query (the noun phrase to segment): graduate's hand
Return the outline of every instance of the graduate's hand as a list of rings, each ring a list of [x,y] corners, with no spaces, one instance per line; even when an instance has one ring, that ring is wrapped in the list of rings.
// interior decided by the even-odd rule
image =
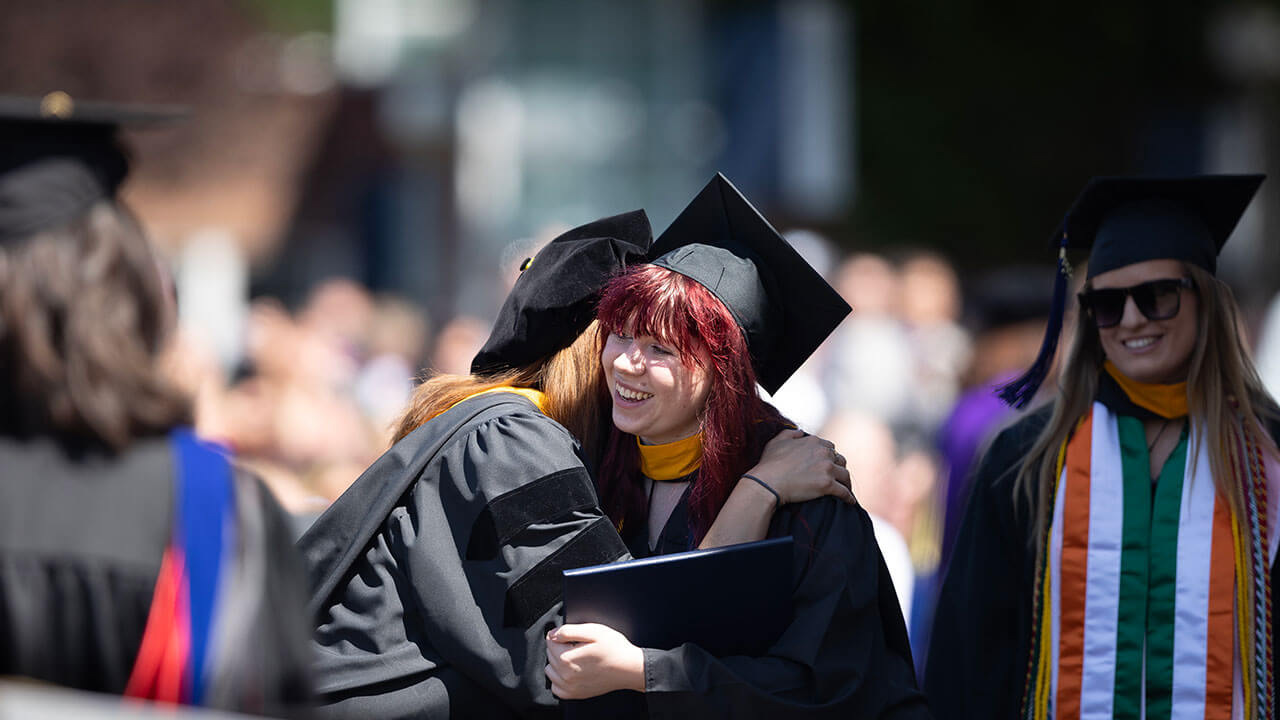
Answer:
[[[851,489],[851,478],[846,466],[846,459],[837,452],[830,441],[791,428],[780,432],[766,444],[760,462],[747,472],[771,486],[779,496],[781,503],[796,503],[830,495],[850,504],[857,504]],[[748,478],[739,483],[756,484]],[[760,487],[761,494],[768,492]]]
[[[547,633],[547,649],[548,663],[545,672],[552,684],[552,692],[561,699],[584,699],[598,696],[616,690],[625,689],[643,692],[645,688],[643,651],[634,645],[621,633],[607,626],[598,624],[566,624]]]

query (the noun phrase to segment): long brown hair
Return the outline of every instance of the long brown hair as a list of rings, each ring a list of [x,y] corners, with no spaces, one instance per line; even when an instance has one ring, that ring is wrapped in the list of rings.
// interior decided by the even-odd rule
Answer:
[[[1234,517],[1245,518],[1245,492],[1240,479],[1230,468],[1245,466],[1235,434],[1242,431],[1264,452],[1274,457],[1280,454],[1265,425],[1280,418],[1275,400],[1266,392],[1243,341],[1237,305],[1230,287],[1210,273],[1194,265],[1185,265],[1198,294],[1197,337],[1187,378],[1189,415],[1207,431],[1193,436],[1193,442],[1207,439],[1211,470],[1218,495],[1226,499]],[[1027,502],[1033,514],[1035,533],[1028,541],[1034,544],[1038,559],[1045,552],[1044,539],[1054,500],[1052,490],[1056,479],[1058,452],[1093,402],[1105,358],[1096,326],[1084,313],[1078,313],[1070,353],[1059,380],[1058,393],[1049,422],[1039,435],[1015,479],[1015,498]],[[1245,563],[1247,577],[1238,579],[1239,587],[1253,587],[1251,564]]]
[[[191,402],[158,371],[159,356],[172,322],[172,305],[155,256],[139,224],[124,207],[106,199],[73,222],[0,247],[0,378],[0,431],[22,436],[44,435],[102,446],[118,452],[138,437],[160,434],[191,420]]]
[[[598,463],[604,430],[608,422],[607,394],[599,371],[600,343],[596,320],[592,323],[568,346],[542,361],[524,367],[486,375],[458,375],[440,374],[429,378],[416,389],[408,407],[397,424],[394,441],[398,441],[455,404],[475,394],[503,386],[539,389],[547,396],[546,414],[564,426],[581,444],[585,454],[594,464]]]

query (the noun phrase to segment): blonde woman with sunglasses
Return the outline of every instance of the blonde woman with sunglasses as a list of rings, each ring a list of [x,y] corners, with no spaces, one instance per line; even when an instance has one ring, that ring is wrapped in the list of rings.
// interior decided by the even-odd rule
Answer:
[[[1187,178],[1096,178],[1083,191],[1057,233],[1060,255],[1055,318],[1036,366],[1002,393],[1020,408],[1031,400],[1052,361],[1065,298],[1068,248],[1091,250],[1072,345],[1053,401],[999,434],[976,471],[972,495],[940,599],[924,684],[939,718],[1275,718],[1272,610],[1277,539],[1277,407],[1262,387],[1239,333],[1236,306],[1229,287],[1215,276],[1217,255],[1262,181],[1262,176],[1204,176]]]

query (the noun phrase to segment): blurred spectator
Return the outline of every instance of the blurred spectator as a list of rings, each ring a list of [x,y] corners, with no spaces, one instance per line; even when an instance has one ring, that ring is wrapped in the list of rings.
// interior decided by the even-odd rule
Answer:
[[[434,344],[429,369],[438,373],[466,375],[470,373],[471,360],[483,345],[489,334],[488,324],[478,318],[460,314],[447,323],[440,332]]]
[[[424,313],[406,301],[391,297],[380,297],[376,301],[366,339],[367,346],[366,359],[356,377],[353,392],[358,405],[372,424],[379,437],[378,447],[389,447],[393,436],[393,425],[405,407],[413,390],[414,379],[422,365],[423,353],[427,340],[429,327]]]
[[[906,422],[922,431],[931,433],[945,417],[956,399],[960,375],[968,364],[971,353],[970,341],[967,333],[958,323],[961,307],[958,281],[949,263],[940,256],[929,253],[915,253],[902,263],[900,274],[898,309],[906,329],[913,356],[913,378],[910,384]]]
[[[853,307],[853,311],[832,336],[825,375],[834,411],[860,410],[893,424],[905,418],[909,405],[914,363],[910,341],[902,324],[895,315],[900,294],[898,273],[886,259],[873,254],[860,254],[849,257],[836,272],[836,289]]]
[[[825,374],[834,410],[855,410],[872,414],[888,423],[898,436],[933,433],[954,403],[961,374],[968,362],[971,350],[967,333],[957,322],[960,312],[958,282],[951,266],[940,256],[919,251],[907,257],[899,270],[883,257],[858,253],[844,262],[837,273],[838,289],[855,310],[832,339]]]
[[[908,496],[899,485],[895,476],[898,462],[896,443],[888,425],[873,416],[863,413],[845,412],[833,416],[819,433],[835,444],[837,451],[845,457],[858,501],[872,518],[875,533],[896,591],[905,622],[911,618],[915,579],[915,573],[907,540],[911,533],[914,513]]]
[[[939,429],[937,445],[945,463],[943,487],[939,495],[942,502],[943,524],[941,556],[944,565],[949,556],[967,500],[969,475],[979,452],[994,433],[1015,416],[1015,412],[995,395],[997,388],[1013,379],[1034,361],[1042,341],[1050,305],[1054,269],[1050,267],[1014,267],[987,272],[976,279],[972,293],[972,316],[976,332],[972,357],[964,376],[966,388]]]
[[[228,384],[217,371],[206,372],[204,381],[185,380],[186,387],[200,386],[196,407],[197,427],[203,436],[217,439],[235,448],[246,464],[259,473],[303,526],[335,499],[390,442],[391,426],[412,391],[414,376],[421,364],[428,328],[424,314],[414,306],[396,297],[376,297],[349,279],[331,279],[316,288],[294,318],[276,299],[260,298],[251,305],[246,330],[246,357],[234,381]],[[197,342],[187,342],[182,349],[183,360],[169,363],[176,368],[207,367],[210,359]],[[180,370],[178,375],[191,376],[191,370]]]

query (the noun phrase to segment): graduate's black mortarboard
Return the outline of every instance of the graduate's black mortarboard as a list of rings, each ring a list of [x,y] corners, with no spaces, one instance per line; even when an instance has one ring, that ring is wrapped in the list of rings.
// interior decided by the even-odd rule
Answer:
[[[657,239],[653,248],[654,263],[701,283],[726,305],[746,336],[759,383],[773,395],[852,309],[831,286],[811,267],[725,177],[718,173]]]
[[[1173,178],[1102,177],[1092,179],[1081,193],[1059,228],[1056,236],[1066,238],[1068,249],[1090,250],[1087,278],[1134,263],[1154,259],[1175,259],[1193,263],[1212,273],[1216,271],[1216,258],[1265,176],[1254,175],[1213,175]]]
[[[630,264],[645,261],[652,241],[649,220],[642,209],[598,220],[570,230],[555,238],[527,262],[500,311],[489,338],[472,362],[471,373],[487,374],[525,366],[546,358],[571,344],[594,319],[599,292],[610,278]]]
[[[27,237],[37,232],[74,220],[98,200],[113,196],[128,172],[128,160],[116,136],[120,127],[152,124],[177,118],[183,113],[176,108],[77,101],[59,91],[40,98],[0,96],[0,243]]]
[[[1139,262],[1161,259],[1174,259],[1194,264],[1213,274],[1216,270],[1217,256],[1266,176],[1258,174],[1154,178],[1148,177],[1097,177],[1090,180],[1055,231],[1054,242],[1059,248],[1059,267],[1048,331],[1038,359],[1024,375],[1000,390],[1000,396],[1015,407],[1024,407],[1038,390],[1053,360],[1065,308],[1066,280],[1071,271],[1066,259],[1067,250],[1090,250],[1087,278]]]

